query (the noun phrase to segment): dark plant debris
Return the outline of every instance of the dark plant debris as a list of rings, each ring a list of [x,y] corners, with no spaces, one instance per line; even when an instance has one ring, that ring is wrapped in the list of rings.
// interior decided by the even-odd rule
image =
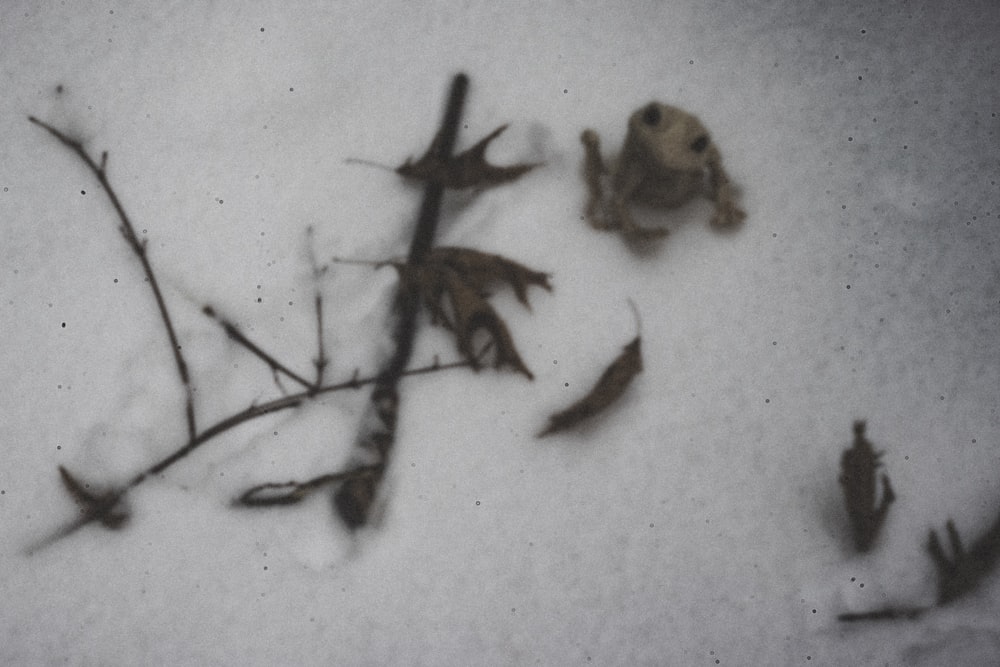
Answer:
[[[935,531],[930,529],[927,546],[927,550],[937,569],[938,577],[938,604],[948,604],[978,587],[986,577],[994,571],[1000,558],[1000,515],[986,532],[973,542],[972,546],[967,550],[963,546],[959,535],[952,520],[945,522],[953,557],[947,558]]]
[[[883,490],[881,500],[876,506],[877,469],[882,466],[880,459],[883,453],[875,451],[871,443],[865,436],[866,422],[858,420],[854,424],[854,442],[852,447],[844,451],[841,460],[841,471],[839,482],[843,491],[853,539],[856,549],[860,552],[866,552],[870,550],[885,520],[889,507],[896,497],[887,475],[883,474],[881,478]]]
[[[438,152],[442,134],[437,135],[424,155],[414,163],[411,157],[396,169],[396,173],[408,178],[426,181],[435,181],[450,189],[483,188],[490,187],[513,181],[540,165],[540,163],[522,163],[503,167],[490,164],[485,160],[485,152],[489,144],[507,128],[506,124],[499,127],[472,147],[454,156],[443,159]]]
[[[473,344],[475,333],[485,331],[495,348],[494,367],[498,369],[507,366],[531,379],[533,375],[520,357],[506,324],[488,301],[491,294],[488,288],[501,282],[510,285],[521,303],[528,307],[527,287],[535,285],[551,291],[547,274],[535,271],[502,256],[459,247],[440,247],[431,251],[423,263],[415,266],[407,263],[389,262],[400,274],[401,278],[419,297],[428,310],[432,323],[442,326],[454,334],[460,354],[478,369]]]
[[[936,568],[938,576],[936,606],[948,605],[978,588],[994,571],[1000,558],[1000,515],[991,526],[966,551],[952,520],[948,520],[945,525],[953,555],[950,559],[945,553],[936,532],[930,529],[926,548]],[[933,607],[889,607],[865,612],[839,614],[837,620],[847,622],[881,620],[915,619]]]

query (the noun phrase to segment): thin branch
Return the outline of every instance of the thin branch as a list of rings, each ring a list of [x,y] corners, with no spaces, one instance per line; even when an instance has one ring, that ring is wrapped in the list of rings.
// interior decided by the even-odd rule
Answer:
[[[315,296],[315,306],[317,325],[317,333],[318,349],[317,356],[313,361],[316,371],[316,377],[315,386],[321,386],[323,379],[325,370],[329,362],[329,360],[325,353],[323,331],[323,319],[322,296],[318,290]]]
[[[283,374],[308,389],[315,389],[317,385],[307,380],[287,367],[247,338],[235,325],[219,316],[211,306],[205,305],[202,312],[219,324],[230,338],[240,344],[270,367],[272,371]]]
[[[139,239],[131,222],[107,177],[106,171],[108,156],[107,151],[102,152],[100,164],[95,163],[85,150],[81,142],[70,138],[65,134],[33,116],[29,116],[28,120],[46,130],[78,156],[91,171],[102,186],[117,214],[121,223],[119,229],[128,244],[139,259],[154,295],[167,335],[186,397],[185,411],[189,437],[193,439],[197,432],[194,408],[194,393],[186,363],[163,296],[148,258],[145,241]]]
[[[234,505],[249,507],[261,507],[296,504],[322,487],[341,482],[351,478],[356,478],[381,473],[380,466],[371,466],[318,476],[305,482],[267,483],[255,486],[247,490],[234,501]]]
[[[313,386],[318,387],[322,385],[325,370],[330,362],[325,352],[323,330],[323,318],[322,295],[319,288],[319,279],[328,271],[328,265],[320,266],[315,255],[314,240],[315,233],[313,228],[310,224],[306,230],[308,245],[308,253],[314,279],[317,283],[314,301],[317,325],[317,343],[318,349],[317,356],[313,361],[316,371],[316,380]]]

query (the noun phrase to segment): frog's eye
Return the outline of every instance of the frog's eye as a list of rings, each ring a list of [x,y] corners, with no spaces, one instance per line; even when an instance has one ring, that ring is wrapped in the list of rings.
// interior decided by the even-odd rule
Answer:
[[[658,125],[661,119],[661,113],[659,107],[655,104],[649,104],[645,109],[643,113],[643,122],[650,126],[654,126]]]
[[[707,147],[709,142],[708,137],[704,135],[701,135],[694,140],[690,145],[690,149],[695,152],[700,153],[704,151]]]

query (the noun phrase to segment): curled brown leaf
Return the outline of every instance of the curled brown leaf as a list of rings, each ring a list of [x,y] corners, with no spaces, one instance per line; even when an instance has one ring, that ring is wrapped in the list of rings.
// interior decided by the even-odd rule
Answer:
[[[527,293],[528,287],[535,285],[551,290],[547,274],[535,271],[499,255],[458,247],[440,247],[433,250],[422,264],[416,266],[399,262],[391,262],[403,279],[410,282],[414,293],[418,295],[428,310],[432,323],[440,325],[454,333],[459,352],[477,370],[480,366],[480,357],[473,342],[477,332],[484,331],[494,352],[493,366],[497,368],[508,367],[533,380],[533,375],[521,359],[506,324],[489,302],[489,287],[498,283],[510,284],[521,303],[528,306]]]
[[[536,436],[540,438],[570,428],[582,421],[600,413],[617,401],[631,383],[634,378],[643,368],[641,354],[641,338],[639,334],[625,347],[620,354],[604,371],[591,390],[583,397],[564,409],[549,416],[549,424]],[[637,321],[639,314],[635,310]]]

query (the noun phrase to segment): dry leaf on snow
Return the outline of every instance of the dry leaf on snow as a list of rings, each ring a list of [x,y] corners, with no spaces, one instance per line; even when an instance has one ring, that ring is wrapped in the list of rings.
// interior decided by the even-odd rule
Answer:
[[[513,181],[539,165],[539,163],[523,163],[502,167],[489,164],[485,159],[485,152],[490,142],[498,136],[507,128],[506,124],[499,127],[475,145],[443,162],[437,157],[439,137],[435,137],[431,145],[422,157],[415,162],[408,158],[395,172],[405,177],[428,181],[437,181],[447,188],[458,189],[473,187],[483,188]]]
[[[536,436],[540,438],[572,427],[582,421],[603,411],[620,397],[630,384],[636,374],[642,371],[641,346],[641,338],[639,334],[627,345],[619,355],[605,370],[590,392],[564,410],[552,414],[549,418],[549,424]],[[636,310],[636,317],[638,323],[638,314]]]

